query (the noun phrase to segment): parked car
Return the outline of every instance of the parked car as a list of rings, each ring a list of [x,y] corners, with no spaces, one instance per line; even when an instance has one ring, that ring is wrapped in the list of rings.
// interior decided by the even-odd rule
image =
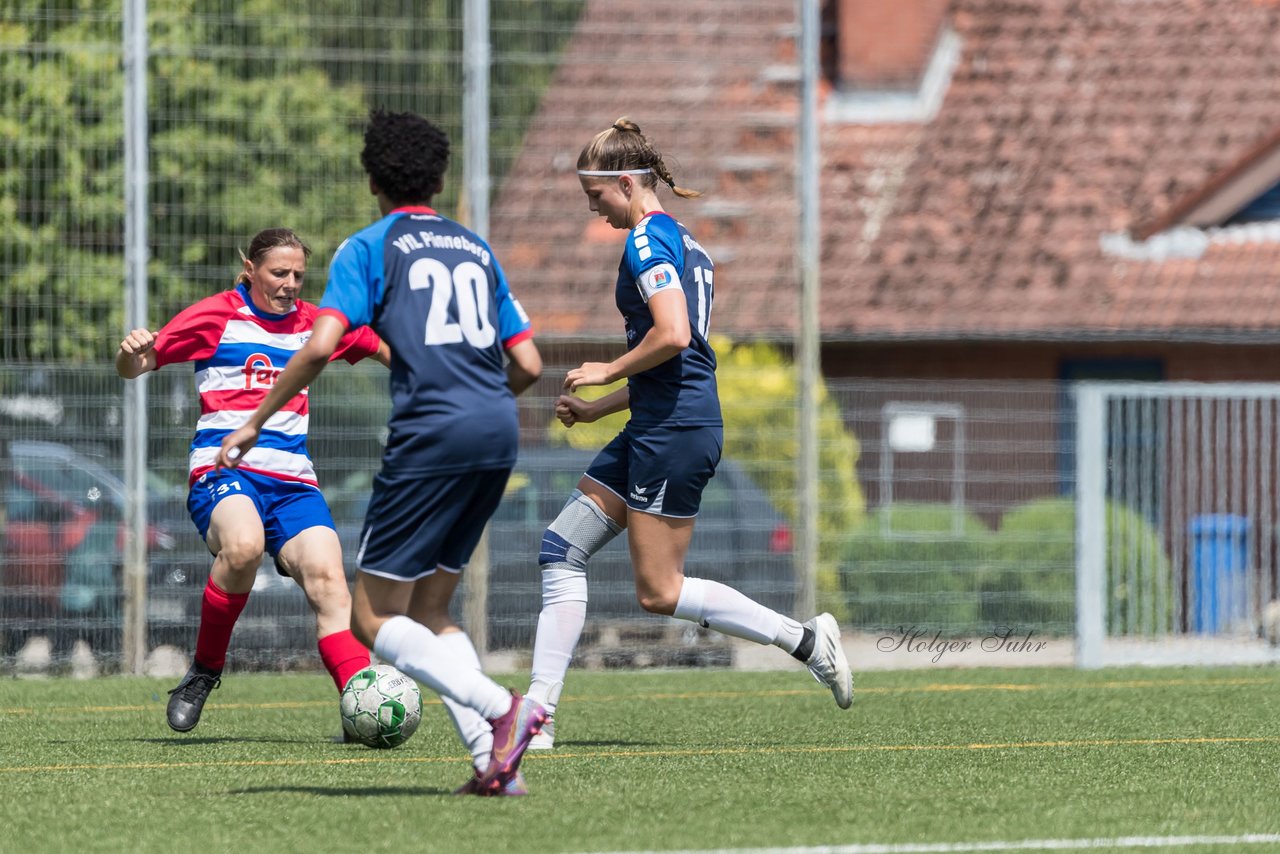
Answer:
[[[4,633],[2,649],[12,652],[31,635],[48,635],[56,652],[65,654],[74,640],[85,639],[96,652],[115,652],[120,645],[125,484],[105,463],[67,445],[48,441],[12,440],[7,443],[8,458],[3,497],[6,514],[0,558],[0,623]],[[147,539],[150,552],[148,619],[153,643],[165,642],[189,630],[187,573],[173,528],[173,502],[175,489],[153,476],[149,484],[149,521]]]

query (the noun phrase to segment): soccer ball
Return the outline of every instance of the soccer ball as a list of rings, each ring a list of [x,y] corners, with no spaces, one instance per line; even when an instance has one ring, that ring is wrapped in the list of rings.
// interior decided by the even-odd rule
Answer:
[[[416,731],[421,719],[421,697],[419,688],[414,680],[391,665],[379,664],[364,669],[352,676],[346,685],[341,696],[340,706],[344,730],[367,746],[377,748],[393,748],[405,742]]]

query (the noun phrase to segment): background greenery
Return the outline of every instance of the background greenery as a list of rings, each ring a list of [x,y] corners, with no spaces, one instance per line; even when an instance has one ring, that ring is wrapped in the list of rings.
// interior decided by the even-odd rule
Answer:
[[[1070,634],[1074,631],[1076,536],[1075,504],[1072,498],[1046,498],[1015,505],[1001,517],[999,528],[993,532],[975,515],[945,504],[898,503],[878,509],[846,536],[840,576],[850,618],[855,625],[882,628],[915,626],[956,631],[987,631],[996,626],[1035,626],[1044,633]],[[1176,596],[1170,563],[1157,530],[1139,514],[1120,504],[1106,503],[1108,566],[1126,568],[1126,577],[1109,584],[1108,612],[1113,629],[1133,623],[1135,633],[1155,634],[1173,630],[1176,613]],[[1159,594],[1135,595],[1135,585]],[[1136,612],[1134,602],[1142,602],[1144,610]]]
[[[436,206],[455,214],[461,161],[462,0],[392,0],[369,7],[324,0],[286,9],[272,1],[149,0],[148,99],[150,147],[150,290],[152,323],[161,323],[186,304],[228,286],[238,266],[237,250],[261,227],[284,224],[296,229],[314,248],[313,277],[323,282],[324,265],[339,241],[377,215],[357,158],[368,108],[413,109],[438,121],[454,142],[453,169]],[[103,358],[123,328],[124,153],[121,6],[90,0],[5,0],[0,3],[0,279],[0,345],[4,359],[90,361]],[[495,189],[518,148],[526,123],[555,67],[555,59],[582,7],[581,0],[493,0],[491,9],[493,63],[491,144]]]

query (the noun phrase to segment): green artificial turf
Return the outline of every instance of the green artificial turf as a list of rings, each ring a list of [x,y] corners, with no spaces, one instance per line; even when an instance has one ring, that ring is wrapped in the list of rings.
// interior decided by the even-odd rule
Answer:
[[[1138,670],[928,670],[859,675],[853,709],[842,713],[804,671],[752,673],[718,671],[572,672],[557,717],[557,750],[527,755],[524,767],[532,794],[524,798],[462,798],[450,794],[470,773],[469,763],[438,700],[428,695],[421,729],[405,746],[387,752],[332,742],[339,729],[336,695],[324,675],[228,674],[194,733],[177,736],[163,722],[168,681],[122,677],[86,681],[5,679],[0,688],[0,849],[18,851],[382,851],[607,852],[1139,837],[1280,833],[1280,670],[1235,668]]]

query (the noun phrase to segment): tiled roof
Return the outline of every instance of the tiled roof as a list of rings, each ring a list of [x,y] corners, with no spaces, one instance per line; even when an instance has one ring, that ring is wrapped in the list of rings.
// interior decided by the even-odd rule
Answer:
[[[1264,0],[955,0],[948,21],[961,40],[961,57],[936,118],[920,125],[825,125],[822,135],[823,333],[830,338],[911,338],[1202,337],[1280,333],[1280,239],[1221,233],[1196,257],[1104,253],[1103,241],[1161,217],[1256,147],[1280,126],[1280,7]],[[692,0],[638,4],[591,0],[494,208],[492,239],[515,287],[543,335],[615,338],[621,327],[610,296],[622,238],[593,222],[571,168],[583,143],[619,115],[630,114],[677,163],[677,181],[709,191],[706,200],[668,204],[717,260],[715,328],[733,335],[791,335],[796,317],[794,156],[796,89],[793,0]]]

